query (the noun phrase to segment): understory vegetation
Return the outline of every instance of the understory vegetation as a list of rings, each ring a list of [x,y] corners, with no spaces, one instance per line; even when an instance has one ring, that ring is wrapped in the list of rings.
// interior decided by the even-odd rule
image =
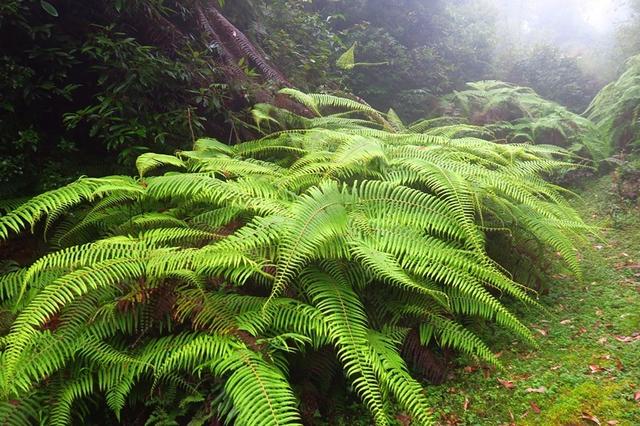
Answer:
[[[483,81],[468,84],[470,90],[457,92],[444,98],[438,112],[437,122],[449,118],[481,127],[482,132],[491,132],[495,139],[513,143],[549,144],[562,147],[581,157],[598,161],[605,160],[613,151],[603,143],[606,131],[588,119],[572,112],[554,102],[543,99],[530,88],[497,81]]]
[[[74,400],[100,393],[118,418],[135,388],[143,395],[183,390],[178,406],[192,400],[181,416],[195,409],[242,424],[282,424],[300,419],[289,370],[304,370],[309,358],[323,366],[339,365],[303,385],[311,394],[324,395],[332,384],[330,371],[342,370],[379,425],[389,422],[388,398],[392,398],[422,424],[430,423],[429,407],[400,353],[418,364],[430,352],[450,347],[496,365],[500,362],[468,326],[481,320],[494,322],[530,343],[533,335],[502,302],[506,298],[540,309],[526,286],[514,281],[488,252],[524,248],[558,251],[575,274],[580,274],[574,244],[588,229],[557,188],[541,179],[540,174],[571,166],[552,157],[568,155],[552,146],[500,145],[476,138],[452,138],[453,128],[421,134],[400,129],[367,105],[328,95],[309,95],[289,89],[285,91],[318,115],[310,120],[282,111],[256,112],[262,125],[281,125],[288,129],[230,147],[210,138],[197,141],[193,151],[181,151],[175,156],[144,154],[137,159],[139,177],[83,178],[68,186],[33,198],[0,218],[2,235],[36,226],[42,218],[51,244],[60,249],[39,259],[32,266],[9,273],[2,280],[4,305],[21,306],[3,338],[2,385],[4,394],[25,400],[4,415],[22,414],[25,424],[38,415],[29,403],[44,402],[46,395],[57,395],[47,423],[67,424]],[[186,170],[155,176],[146,175],[163,166]],[[331,115],[319,115],[325,107],[347,109]],[[151,407],[156,419],[167,407]],[[494,233],[507,238],[486,241]],[[204,405],[203,392],[213,399]],[[75,380],[51,380],[69,375]],[[313,371],[301,374],[313,379]]]
[[[201,0],[104,0],[77,6],[71,1],[10,0],[0,5],[0,36],[16,40],[0,52],[0,347],[0,425],[286,425],[637,424],[640,420],[640,367],[636,355],[640,337],[638,198],[640,194],[640,56],[631,56],[609,85],[589,73],[606,66],[589,56],[591,69],[563,50],[537,44],[519,46],[510,58],[498,51],[501,2],[403,0],[382,14],[383,1]],[[540,67],[553,77],[545,82]]]

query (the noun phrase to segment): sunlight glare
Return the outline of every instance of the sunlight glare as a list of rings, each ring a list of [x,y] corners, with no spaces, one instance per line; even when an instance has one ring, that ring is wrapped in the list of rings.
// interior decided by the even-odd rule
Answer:
[[[582,13],[584,20],[596,30],[600,32],[605,32],[610,29],[615,18],[615,9],[612,0],[593,0],[589,1],[585,1],[582,6]]]

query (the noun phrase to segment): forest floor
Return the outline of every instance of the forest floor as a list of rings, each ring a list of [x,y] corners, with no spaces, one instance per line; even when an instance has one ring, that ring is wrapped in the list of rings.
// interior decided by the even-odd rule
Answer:
[[[524,312],[521,316],[536,334],[540,348],[534,348],[521,342],[514,342],[512,336],[495,336],[493,347],[500,355],[504,370],[489,369],[480,365],[463,365],[452,373],[450,380],[439,386],[426,386],[440,425],[640,425],[640,208],[622,205],[611,192],[611,177],[605,177],[580,192],[585,202],[580,208],[586,219],[602,228],[600,239],[591,238],[591,247],[583,252],[584,279],[580,282],[568,276],[561,276],[550,286],[549,294],[539,297],[549,312]]]

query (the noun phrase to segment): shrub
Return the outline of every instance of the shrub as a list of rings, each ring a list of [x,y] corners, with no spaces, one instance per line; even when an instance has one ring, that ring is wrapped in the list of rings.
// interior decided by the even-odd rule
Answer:
[[[30,228],[48,233],[52,251],[30,265],[3,274],[0,284],[0,389],[5,400],[0,406],[0,422],[66,424],[71,418],[90,419],[93,406],[107,405],[120,419],[133,416],[155,422],[222,420],[251,425],[297,424],[316,406],[326,415],[323,397],[333,394],[342,374],[372,414],[376,424],[389,424],[392,403],[409,413],[417,424],[431,424],[430,406],[400,353],[418,361],[426,351],[448,347],[497,365],[499,361],[468,324],[492,322],[533,343],[532,334],[505,305],[510,300],[537,307],[533,294],[488,254],[496,235],[508,236],[505,251],[532,239],[560,254],[575,273],[580,273],[574,245],[588,229],[564,198],[562,190],[542,180],[543,173],[571,166],[555,156],[567,156],[559,147],[495,144],[481,139],[451,137],[447,128],[440,135],[412,133],[392,114],[382,114],[361,103],[327,95],[309,95],[289,89],[283,91],[306,105],[316,116],[308,119],[262,104],[254,113],[266,137],[229,147],[211,138],[197,141],[193,150],[170,155],[145,153],[137,159],[138,177],[85,178],[31,199],[0,218],[0,237]]]

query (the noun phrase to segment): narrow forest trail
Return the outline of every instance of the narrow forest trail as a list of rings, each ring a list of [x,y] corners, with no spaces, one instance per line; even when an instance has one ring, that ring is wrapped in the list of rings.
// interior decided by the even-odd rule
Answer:
[[[462,367],[453,373],[453,379],[440,386],[428,387],[434,407],[439,407],[438,414],[441,425],[640,425],[640,209],[619,207],[610,194],[611,179],[607,176],[583,191],[584,205],[580,207],[586,219],[603,228],[601,241],[593,238],[590,250],[583,252],[584,280],[580,282],[568,277],[560,277],[551,287],[548,295],[540,297],[542,302],[550,311],[523,313],[524,321],[535,331],[540,347],[536,349],[511,340],[509,336],[495,336],[501,343],[496,348],[505,367],[503,371],[488,370],[476,365]]]

